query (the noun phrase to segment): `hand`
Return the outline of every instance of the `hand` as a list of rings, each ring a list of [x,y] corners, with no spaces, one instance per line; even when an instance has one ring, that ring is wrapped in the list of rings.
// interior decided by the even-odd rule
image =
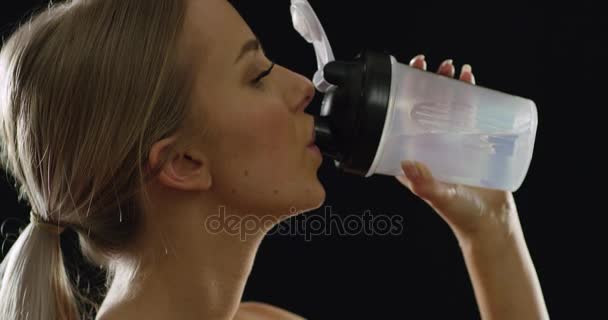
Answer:
[[[455,233],[459,240],[476,236],[482,231],[509,230],[513,223],[518,223],[517,210],[512,194],[506,191],[480,188],[441,182],[434,179],[428,167],[419,162],[404,161],[402,165],[405,175],[396,176],[397,180],[430,205],[448,224]],[[445,60],[438,69],[437,73],[450,77],[455,77],[455,68],[451,60]],[[475,85],[475,79],[470,65],[463,65],[459,79]],[[423,54],[412,59],[409,65],[426,71],[427,65]]]

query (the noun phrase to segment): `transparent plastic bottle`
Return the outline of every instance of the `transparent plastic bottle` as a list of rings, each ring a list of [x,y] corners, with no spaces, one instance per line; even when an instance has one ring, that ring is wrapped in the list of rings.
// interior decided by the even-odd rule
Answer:
[[[531,163],[538,120],[536,106],[533,101],[424,71],[399,63],[392,57],[391,97],[388,108],[386,123],[371,171],[382,174],[393,175],[403,174],[400,164],[401,160],[414,160],[422,162],[430,168],[437,179],[441,181],[515,191],[521,186]]]

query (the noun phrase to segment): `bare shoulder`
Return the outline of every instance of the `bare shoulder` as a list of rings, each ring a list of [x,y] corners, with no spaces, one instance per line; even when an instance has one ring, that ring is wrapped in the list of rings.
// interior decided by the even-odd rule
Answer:
[[[256,302],[253,301],[249,302],[242,302],[240,305],[236,315],[235,314],[234,320],[256,320],[260,319],[271,320],[304,320],[306,319],[288,311],[272,305],[266,303],[260,302]]]

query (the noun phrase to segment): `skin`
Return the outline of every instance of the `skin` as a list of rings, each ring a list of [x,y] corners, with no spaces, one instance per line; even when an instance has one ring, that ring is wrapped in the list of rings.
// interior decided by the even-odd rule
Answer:
[[[164,155],[170,159],[157,177],[146,187],[151,196],[144,220],[143,229],[134,245],[120,258],[116,258],[117,274],[96,319],[304,319],[294,314],[264,303],[240,301],[260,243],[265,235],[274,225],[287,217],[320,207],[325,199],[325,191],[317,177],[317,170],[323,159],[306,149],[313,127],[313,118],[304,112],[315,92],[312,83],[306,78],[276,64],[261,86],[252,86],[251,81],[270,66],[271,62],[260,50],[249,52],[235,65],[235,60],[243,44],[256,36],[233,7],[225,0],[190,0],[183,42],[192,54],[197,76],[191,116],[182,132],[155,144],[149,155],[149,165],[154,166]],[[398,181],[436,209],[456,234],[466,260],[483,319],[533,319],[548,318],[536,276],[521,231],[514,202],[511,193],[445,184],[435,181],[426,167],[419,163],[403,163],[405,175],[396,177]],[[265,217],[267,222],[248,227],[247,237],[229,232],[213,232],[205,222],[220,212],[239,218]],[[455,77],[455,68],[449,59],[439,67],[438,74]],[[474,78],[469,66],[464,66],[459,78],[473,84]],[[409,64],[426,70],[425,57],[417,55]],[[133,268],[132,261],[141,256],[139,268]],[[169,147],[177,148],[172,154]]]

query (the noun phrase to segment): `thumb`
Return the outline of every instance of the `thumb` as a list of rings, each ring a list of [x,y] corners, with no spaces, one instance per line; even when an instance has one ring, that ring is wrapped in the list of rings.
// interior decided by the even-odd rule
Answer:
[[[397,179],[409,189],[413,193],[433,206],[439,208],[443,207],[455,197],[456,193],[456,186],[452,184],[443,183],[439,181],[435,180],[431,172],[426,166],[419,162],[411,161],[403,161],[401,165],[406,176],[397,176]]]

